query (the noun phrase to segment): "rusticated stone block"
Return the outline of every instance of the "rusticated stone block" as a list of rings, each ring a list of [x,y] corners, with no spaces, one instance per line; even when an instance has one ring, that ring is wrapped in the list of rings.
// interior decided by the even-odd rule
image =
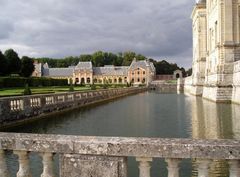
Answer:
[[[74,154],[65,154],[60,157],[60,165],[61,163],[60,172],[60,176],[63,177],[115,177],[126,177],[127,175],[126,158],[122,157],[97,156],[84,155]]]

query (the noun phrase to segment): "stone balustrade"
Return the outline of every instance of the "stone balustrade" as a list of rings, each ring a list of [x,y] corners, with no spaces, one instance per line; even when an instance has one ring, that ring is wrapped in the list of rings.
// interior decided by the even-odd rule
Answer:
[[[25,134],[13,133],[0,133],[0,176],[9,177],[9,172],[6,163],[5,152],[12,152],[18,156],[19,169],[18,167],[17,177],[31,177],[29,154],[33,153],[38,153],[42,158],[43,169],[41,177],[54,177],[55,173],[53,169],[53,155],[59,154],[59,164],[60,177],[90,177],[94,176],[101,177],[127,177],[127,157],[134,157],[139,164],[139,177],[150,177],[151,162],[156,158],[165,158],[167,165],[168,173],[168,177],[179,177],[179,164],[182,159],[195,159],[199,177],[207,177],[209,167],[212,161],[224,159],[228,161],[229,165],[229,177],[240,177],[240,140],[203,140],[181,139],[140,138],[101,137],[90,137],[76,136],[54,135]]]
[[[80,92],[73,92],[53,94],[38,95],[26,96],[13,97],[3,98],[0,99],[0,126],[8,125],[14,123],[32,118],[37,116],[46,115],[49,113],[53,113],[57,111],[71,109],[103,101],[120,97],[145,91],[148,89],[144,87],[140,87],[138,88],[126,88],[114,89],[100,90]]]

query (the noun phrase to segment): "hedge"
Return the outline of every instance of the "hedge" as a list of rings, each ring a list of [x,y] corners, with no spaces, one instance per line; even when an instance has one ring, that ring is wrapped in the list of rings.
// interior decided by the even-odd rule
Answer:
[[[27,78],[21,77],[0,77],[0,88],[13,87],[25,87],[25,84],[27,84],[32,87],[47,86],[64,86],[68,85],[68,80],[66,79],[56,79],[48,78],[40,77],[42,78],[36,77]]]

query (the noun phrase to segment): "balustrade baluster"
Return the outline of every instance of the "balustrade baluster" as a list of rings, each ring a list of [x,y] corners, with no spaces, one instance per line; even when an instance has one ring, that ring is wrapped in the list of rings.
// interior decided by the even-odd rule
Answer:
[[[208,177],[209,175],[209,170],[208,172],[209,168],[209,167],[211,160],[199,160],[197,161],[198,167],[198,177]]]
[[[51,153],[43,153],[42,156],[43,170],[43,174],[42,172],[41,177],[54,177],[55,175],[54,176],[53,163],[53,154]]]
[[[136,158],[136,161],[140,162],[139,163],[139,177],[150,177],[150,170],[151,166],[150,162],[152,162],[152,158],[146,158],[138,157],[140,158]]]
[[[229,160],[229,171],[230,177],[240,177],[240,161],[238,160]]]
[[[14,151],[14,155],[15,153],[18,157],[19,165],[19,169],[17,173],[17,177],[32,177],[30,170],[29,162],[28,153],[29,152],[23,151]]]
[[[0,176],[3,177],[9,177],[9,175],[6,163],[5,154],[4,150],[0,150]]]
[[[168,167],[168,177],[179,177],[179,164],[181,161],[181,159],[168,159],[164,160],[166,161],[168,165],[167,169]]]

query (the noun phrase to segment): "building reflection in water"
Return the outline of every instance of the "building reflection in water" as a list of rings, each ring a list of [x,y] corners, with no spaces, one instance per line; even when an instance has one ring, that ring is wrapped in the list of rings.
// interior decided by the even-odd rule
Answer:
[[[191,97],[192,109],[192,138],[195,139],[240,139],[240,105],[232,104],[215,103],[198,97]],[[209,172],[209,177],[225,177],[229,176],[228,169],[228,165],[226,160],[214,160],[211,164]],[[193,177],[197,176],[197,161],[193,161],[193,168],[192,175]]]

